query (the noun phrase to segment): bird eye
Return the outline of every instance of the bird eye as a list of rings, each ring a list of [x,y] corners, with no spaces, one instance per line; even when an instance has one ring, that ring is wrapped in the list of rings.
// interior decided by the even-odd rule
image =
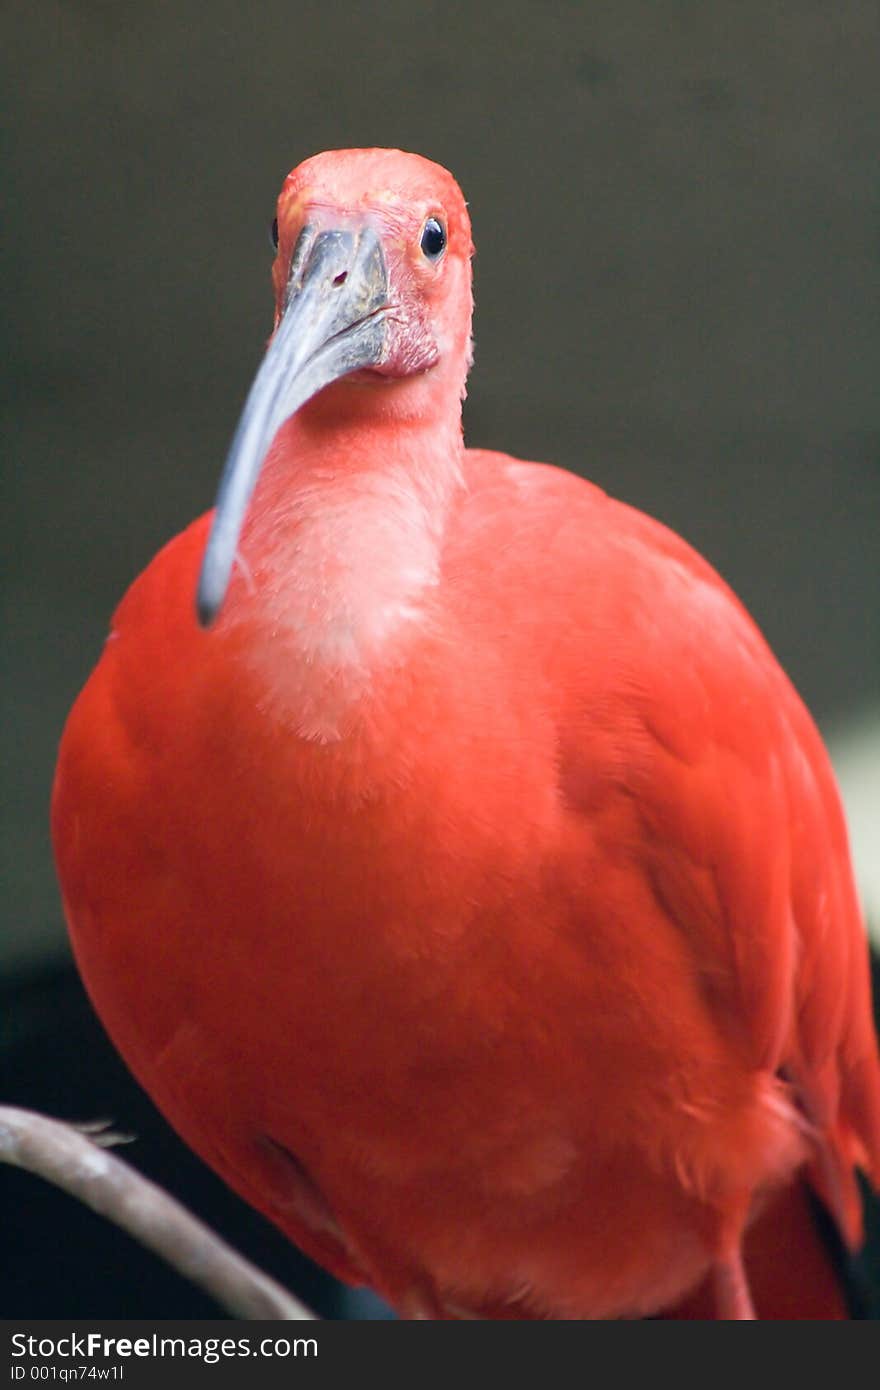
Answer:
[[[272,220],[270,231],[270,237],[274,249],[277,250],[279,242],[279,237],[278,222],[277,217]]]
[[[420,246],[423,253],[429,260],[437,260],[446,247],[446,231],[441,222],[436,217],[429,217],[425,223],[422,232]]]

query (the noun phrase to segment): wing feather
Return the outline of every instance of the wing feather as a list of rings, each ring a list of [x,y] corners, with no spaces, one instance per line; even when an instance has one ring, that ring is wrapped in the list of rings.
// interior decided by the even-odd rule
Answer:
[[[852,1166],[880,1177],[880,1075],[870,999],[869,954],[852,873],[844,815],[828,755],[811,718],[750,618],[721,580],[665,530],[658,545],[665,564],[653,567],[652,596],[659,614],[674,614],[675,622],[646,627],[634,652],[639,668],[630,680],[652,741],[651,756],[641,758],[632,781],[644,827],[645,869],[667,914],[688,937],[720,1010],[745,1039],[751,1065],[793,1082],[800,1106],[819,1137],[813,1178],[852,1245],[859,1239],[860,1205]],[[649,546],[660,527],[639,517],[639,543]]]

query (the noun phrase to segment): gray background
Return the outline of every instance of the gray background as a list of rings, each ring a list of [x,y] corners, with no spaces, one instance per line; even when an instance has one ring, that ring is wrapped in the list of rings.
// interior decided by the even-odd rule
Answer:
[[[5,177],[6,410],[3,453],[4,595],[4,950],[8,964],[66,950],[48,843],[47,808],[55,749],[65,714],[97,655],[114,602],[163,541],[210,503],[226,445],[270,324],[268,223],[286,170],[320,148],[381,143],[419,150],[452,168],[469,198],[476,237],[477,354],[465,419],[470,442],[567,465],[673,525],[712,560],[745,599],[827,733],[860,714],[878,691],[877,539],[880,511],[878,368],[880,27],[876,0],[795,3],[617,0],[612,3],[171,4],[33,1],[4,7],[1,62],[10,115]]]

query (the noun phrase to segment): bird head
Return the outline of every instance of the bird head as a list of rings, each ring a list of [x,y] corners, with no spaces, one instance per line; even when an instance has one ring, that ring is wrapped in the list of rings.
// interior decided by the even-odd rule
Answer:
[[[273,228],[276,252],[272,275],[275,295],[275,328],[246,402],[226,463],[198,586],[197,609],[201,624],[209,626],[223,602],[243,521],[262,464],[280,426],[305,407],[318,412],[355,410],[394,422],[419,418],[428,422],[458,407],[471,358],[471,231],[464,198],[449,172],[418,155],[391,150],[331,151],[306,160],[290,173],[281,189]]]

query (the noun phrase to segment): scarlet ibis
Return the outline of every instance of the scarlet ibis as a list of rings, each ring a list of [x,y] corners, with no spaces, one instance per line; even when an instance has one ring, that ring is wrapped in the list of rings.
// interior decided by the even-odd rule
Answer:
[[[397,150],[350,150],[316,155],[289,174],[276,207],[275,328],[230,450],[216,509],[168,544],[129,590],[63,735],[53,799],[54,844],[74,950],[89,992],[121,1054],[181,1134],[231,1185],[337,1276],[376,1287],[405,1317],[610,1318],[660,1314],[703,1287],[718,1318],[753,1317],[749,1242],[775,1211],[776,1261],[795,1287],[802,1261],[789,1240],[809,1182],[853,1248],[861,1237],[856,1169],[880,1179],[880,1068],[871,1016],[868,961],[836,784],[816,728],[751,619],[711,567],[665,527],[561,469],[463,447],[460,406],[471,356],[471,231],[462,193],[444,168]]]

